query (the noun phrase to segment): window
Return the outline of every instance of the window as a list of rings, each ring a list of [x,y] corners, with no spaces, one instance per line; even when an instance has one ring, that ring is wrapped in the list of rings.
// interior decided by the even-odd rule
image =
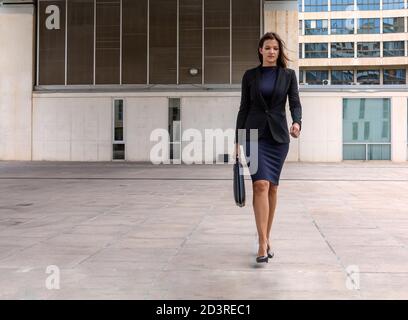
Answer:
[[[357,9],[360,10],[380,10],[380,0],[357,0]]]
[[[360,57],[380,57],[380,42],[358,42],[357,47],[358,53],[357,51],[357,56]]]
[[[94,62],[94,0],[70,0],[68,8],[68,17],[67,40],[68,44],[67,51],[67,84],[72,85],[81,85],[85,84],[89,85],[93,84],[94,80],[93,68]]]
[[[149,59],[150,83],[155,84],[174,84],[177,80],[177,0],[156,0],[154,1],[150,1],[150,16],[149,45],[150,55]]]
[[[299,70],[299,84],[304,84],[304,70]]]
[[[305,43],[305,58],[328,58],[328,43]]]
[[[404,0],[383,0],[383,10],[404,9]]]
[[[240,84],[244,73],[248,69],[259,63],[256,47],[258,48],[260,23],[260,0],[234,0],[232,3],[232,79],[232,83]],[[189,7],[191,0],[185,0]],[[201,3],[201,0],[195,0],[200,3]],[[189,56],[192,53],[188,52]],[[207,1],[205,1],[206,6]]]
[[[331,11],[350,11],[354,10],[354,0],[331,0]]]
[[[96,52],[95,75],[95,84],[120,84],[120,4],[120,0],[96,0]]]
[[[58,1],[39,1],[39,17],[40,15],[39,34],[39,85],[50,85],[65,84],[65,28],[65,0],[60,0]],[[58,19],[53,17],[60,17]]]
[[[328,33],[328,20],[305,20],[305,35],[327,35]]]
[[[302,59],[303,57],[303,44],[301,43],[299,43],[299,59]]]
[[[390,125],[390,99],[380,99],[362,98],[356,99],[343,99],[343,160],[390,160],[391,156]],[[358,112],[364,107],[364,113]]]
[[[361,84],[367,84],[371,85],[376,84],[380,84],[380,71],[378,70],[358,70],[357,73],[357,82]]]
[[[326,70],[307,70],[306,73],[306,83],[310,84],[311,85],[321,85],[323,84],[323,80],[328,80],[328,71]]]
[[[307,12],[317,12],[328,11],[328,0],[304,0],[304,11]]]
[[[383,33],[403,33],[404,31],[404,17],[397,17],[393,18],[383,18]]]
[[[147,83],[147,7],[148,9],[147,0],[140,0],[136,1],[132,0],[122,0],[122,38],[122,84],[143,84]]]
[[[113,140],[113,160],[125,160],[124,125],[124,107],[122,99],[114,99],[114,115],[113,120],[114,118],[113,128],[114,126],[113,135],[114,133]]]
[[[354,34],[354,19],[331,19],[331,34]]]
[[[204,51],[205,67],[204,74],[206,83],[229,83],[230,79],[229,73],[230,69],[230,37],[229,6],[230,8],[229,0],[206,0],[204,6],[205,14],[205,33],[204,37],[205,45]]]
[[[298,0],[298,12],[302,12],[303,11],[302,4],[302,0]]]
[[[331,73],[331,84],[334,85],[348,85],[354,82],[354,74],[353,70],[332,70]]]
[[[345,58],[349,57],[353,58],[354,56],[354,43],[352,42],[337,42],[331,44],[331,58]]]
[[[182,140],[181,125],[180,102],[180,98],[169,98],[169,110],[168,127],[170,139],[170,159],[175,163],[181,163],[181,152],[182,154],[181,146]]]
[[[406,70],[404,69],[384,69],[383,74],[383,83],[386,84],[406,84]]]
[[[404,56],[405,54],[405,42],[403,41],[386,41],[384,42],[383,43],[383,56],[385,57],[400,56]]]
[[[378,18],[361,18],[359,19],[358,20],[358,28],[357,32],[360,34],[373,34],[380,33],[380,19]]]

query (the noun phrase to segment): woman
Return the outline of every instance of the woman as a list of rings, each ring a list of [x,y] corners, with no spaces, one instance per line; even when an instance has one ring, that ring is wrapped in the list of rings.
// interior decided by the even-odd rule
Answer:
[[[287,67],[288,58],[285,52],[285,45],[281,38],[276,33],[268,32],[260,39],[258,47],[258,56],[261,64],[257,67],[246,71],[242,80],[242,92],[240,108],[237,116],[235,142],[236,146],[235,155],[239,156],[240,144],[243,144],[249,170],[251,175],[253,190],[253,204],[259,243],[258,253],[256,259],[258,263],[268,262],[268,258],[272,258],[274,254],[271,250],[269,239],[277,201],[277,190],[279,183],[280,174],[288,152],[290,140],[285,108],[288,97],[291,116],[293,121],[290,130],[290,135],[295,138],[299,137],[301,129],[302,108],[300,102],[295,71]],[[257,167],[253,162],[257,160]],[[254,140],[253,133],[256,128]]]

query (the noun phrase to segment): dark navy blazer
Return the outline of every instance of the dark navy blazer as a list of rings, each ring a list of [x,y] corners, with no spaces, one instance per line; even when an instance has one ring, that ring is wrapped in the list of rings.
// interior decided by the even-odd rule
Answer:
[[[240,108],[237,117],[235,135],[235,142],[243,143],[244,140],[243,131],[246,131],[246,139],[249,139],[249,129],[258,129],[258,137],[261,135],[264,129],[269,129],[273,138],[280,143],[289,143],[290,140],[285,108],[288,97],[289,99],[289,106],[293,123],[298,123],[301,127],[302,109],[299,96],[296,74],[293,69],[287,68],[277,67],[277,74],[274,91],[270,100],[270,106],[266,103],[260,91],[259,86],[261,79],[261,65],[246,71],[242,79],[242,90]],[[240,134],[240,138],[238,141],[238,134]],[[239,129],[247,129],[245,130],[237,130]]]

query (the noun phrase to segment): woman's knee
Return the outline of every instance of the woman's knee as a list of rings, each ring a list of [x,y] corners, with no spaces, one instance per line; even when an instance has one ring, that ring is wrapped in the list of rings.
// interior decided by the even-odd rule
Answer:
[[[253,192],[259,194],[259,193],[263,193],[268,192],[269,188],[269,182],[266,180],[257,180],[259,181],[255,181],[253,185]]]

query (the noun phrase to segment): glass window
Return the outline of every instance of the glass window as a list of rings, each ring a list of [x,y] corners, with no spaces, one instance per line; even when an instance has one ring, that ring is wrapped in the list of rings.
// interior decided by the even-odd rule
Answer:
[[[77,85],[86,84],[90,85],[93,84],[94,56],[94,0],[70,0],[68,7],[68,17],[67,40],[68,44],[67,49],[67,84]]]
[[[61,0],[57,1],[39,1],[39,81],[38,85],[58,85],[65,84],[65,9],[65,0]]]
[[[357,0],[357,10],[380,10],[380,0]]]
[[[328,58],[328,43],[305,43],[305,58]]]
[[[229,19],[230,13],[230,4],[229,0],[206,0],[204,4],[205,28],[204,43],[205,41],[204,51],[205,69],[204,71],[205,83],[229,83],[230,79],[230,23]]]
[[[391,156],[390,133],[390,99],[384,99],[366,98],[356,99],[343,99],[343,160],[389,160]],[[363,106],[364,109],[363,118],[360,110]]]
[[[331,0],[331,11],[350,11],[354,10],[354,0]]]
[[[357,73],[357,82],[361,84],[367,84],[371,85],[376,84],[380,84],[380,70],[358,70]]]
[[[331,58],[345,58],[349,57],[353,58],[354,56],[354,43],[352,42],[337,42],[335,43],[331,43]]]
[[[179,80],[181,84],[202,84],[202,0],[180,0],[179,5]],[[189,71],[193,68],[198,70],[198,74],[194,75]],[[245,44],[244,40],[241,44]],[[250,38],[253,39],[253,34]]]
[[[357,32],[360,34],[373,34],[380,33],[380,19],[378,18],[361,18],[359,19],[358,20],[358,28]]]
[[[328,11],[328,0],[304,0],[304,11],[307,12],[317,12]]]
[[[401,9],[405,8],[404,7],[404,0],[383,0],[383,10]]]
[[[120,0],[96,0],[96,52],[95,75],[95,84],[120,84]]]
[[[405,42],[403,41],[387,41],[383,42],[383,57],[400,56],[404,56],[405,54]]]
[[[122,84],[147,84],[147,0],[140,0],[136,1],[132,0],[122,0],[122,60]]]
[[[299,84],[303,84],[304,82],[304,70],[299,70]]]
[[[323,84],[323,80],[327,80],[329,79],[328,74],[328,70],[306,70],[306,83],[307,83],[311,85],[321,85]]]
[[[328,20],[305,20],[305,35],[327,35],[328,33]]]
[[[404,31],[404,17],[395,17],[391,18],[383,18],[383,33],[403,33]]]
[[[119,100],[114,100],[114,122],[113,126],[114,126],[113,149],[113,160],[125,160],[125,154],[124,131],[124,108],[122,99],[117,99]]]
[[[232,5],[232,82],[240,85],[244,72],[259,63],[256,47],[258,47],[260,26],[260,0],[233,0]],[[185,0],[189,7],[191,0]],[[198,0],[199,4],[202,0]],[[207,5],[207,1],[205,1],[205,5]]]
[[[149,63],[150,83],[155,84],[173,84],[177,82],[177,0],[156,0],[154,1],[150,1],[149,40]]]
[[[385,69],[383,72],[383,83],[386,84],[406,84],[406,70],[404,69]]]
[[[354,34],[354,19],[331,19],[331,34]]]
[[[331,73],[331,84],[334,85],[349,85],[353,83],[354,81],[354,74],[353,70],[332,70]]]
[[[303,44],[301,43],[299,43],[299,59],[302,59],[303,57]]]
[[[170,159],[172,160],[181,161],[181,146],[182,142],[181,121],[180,98],[169,98],[169,107],[168,116],[169,114],[168,122],[168,126],[170,141]]]
[[[303,10],[302,5],[302,0],[298,0],[298,11],[301,12],[303,11],[302,8]]]
[[[357,47],[357,56],[360,57],[380,57],[380,42],[358,42]]]

